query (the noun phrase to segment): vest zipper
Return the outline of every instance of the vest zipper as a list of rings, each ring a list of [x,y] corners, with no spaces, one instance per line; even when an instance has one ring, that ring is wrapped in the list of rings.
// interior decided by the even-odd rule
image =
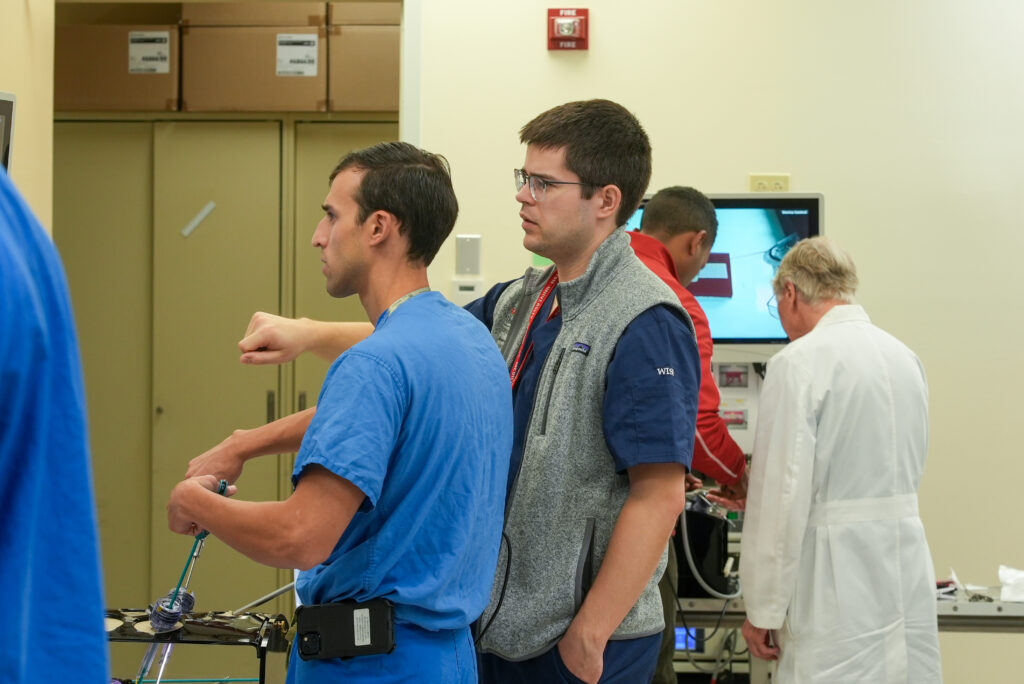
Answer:
[[[574,614],[579,612],[582,603],[591,588],[593,573],[594,539],[595,534],[596,518],[590,517],[585,520],[584,536],[579,555],[575,574],[574,593],[574,601],[575,607]]]
[[[515,473],[515,477],[512,481],[512,485],[509,489],[508,497],[505,501],[505,523],[509,522],[509,514],[512,510],[512,503],[515,499],[515,491],[519,485],[519,476],[526,461],[526,455],[530,432],[530,428],[534,426],[534,420],[537,416],[537,400],[539,395],[535,391],[534,402],[529,409],[529,418],[526,422],[525,438],[522,445],[522,457],[519,461],[519,467]],[[549,391],[544,403],[544,416],[542,416],[541,430],[540,434],[545,434],[548,426],[548,408],[551,403],[551,392]],[[552,373],[551,389],[555,388],[554,379],[558,377],[558,369],[562,363],[562,354],[566,353],[563,346],[555,360],[555,367]],[[544,365],[541,369],[541,378],[545,377],[544,373],[551,361],[551,351],[544,360]]]
[[[559,369],[565,352],[564,346],[559,352],[552,373],[552,377],[550,382],[545,400],[541,426],[539,434],[546,435],[546,430],[553,391]]]

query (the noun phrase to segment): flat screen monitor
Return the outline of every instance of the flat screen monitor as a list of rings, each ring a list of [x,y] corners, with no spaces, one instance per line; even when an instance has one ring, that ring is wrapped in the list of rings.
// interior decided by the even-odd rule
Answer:
[[[10,168],[10,153],[13,135],[13,124],[15,100],[14,95],[8,93],[0,92],[0,164],[5,170]]]
[[[821,234],[822,196],[818,194],[759,194],[708,195],[715,207],[718,224],[717,236],[707,264],[688,287],[707,314],[712,337],[716,344],[779,344],[788,341],[778,317],[772,282],[781,260],[796,241]],[[626,224],[626,230],[639,230],[643,204]]]

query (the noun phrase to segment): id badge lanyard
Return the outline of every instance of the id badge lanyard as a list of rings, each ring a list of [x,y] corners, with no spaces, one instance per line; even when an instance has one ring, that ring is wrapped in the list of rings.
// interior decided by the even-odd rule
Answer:
[[[550,277],[542,289],[532,309],[524,335],[515,359],[510,371],[510,378],[513,390],[520,378],[523,366],[533,347],[532,339],[527,347],[526,340],[530,333],[536,317],[558,283],[558,274],[556,270]]]

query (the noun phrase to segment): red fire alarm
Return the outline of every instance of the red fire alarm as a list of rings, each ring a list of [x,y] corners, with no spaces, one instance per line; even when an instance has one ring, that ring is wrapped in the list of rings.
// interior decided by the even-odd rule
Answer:
[[[548,9],[548,50],[588,50],[588,9],[578,9],[562,8],[560,9]]]

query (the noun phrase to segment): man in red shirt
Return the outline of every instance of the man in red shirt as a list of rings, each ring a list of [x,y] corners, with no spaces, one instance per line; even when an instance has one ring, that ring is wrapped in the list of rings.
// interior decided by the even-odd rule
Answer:
[[[707,262],[717,232],[717,221],[713,203],[697,189],[674,186],[658,191],[646,205],[641,222],[641,232],[630,232],[631,246],[638,257],[674,291],[693,321],[701,362],[701,377],[692,469],[712,478],[725,490],[744,499],[747,483],[746,461],[742,450],[730,436],[726,425],[719,414],[720,395],[711,371],[713,344],[706,315],[695,298],[686,288]],[[678,585],[678,568],[673,545],[669,544],[669,565],[661,582],[662,598],[665,605],[666,627],[659,656],[659,663],[654,680],[655,684],[674,684],[676,679],[672,666],[675,638],[675,590]]]

